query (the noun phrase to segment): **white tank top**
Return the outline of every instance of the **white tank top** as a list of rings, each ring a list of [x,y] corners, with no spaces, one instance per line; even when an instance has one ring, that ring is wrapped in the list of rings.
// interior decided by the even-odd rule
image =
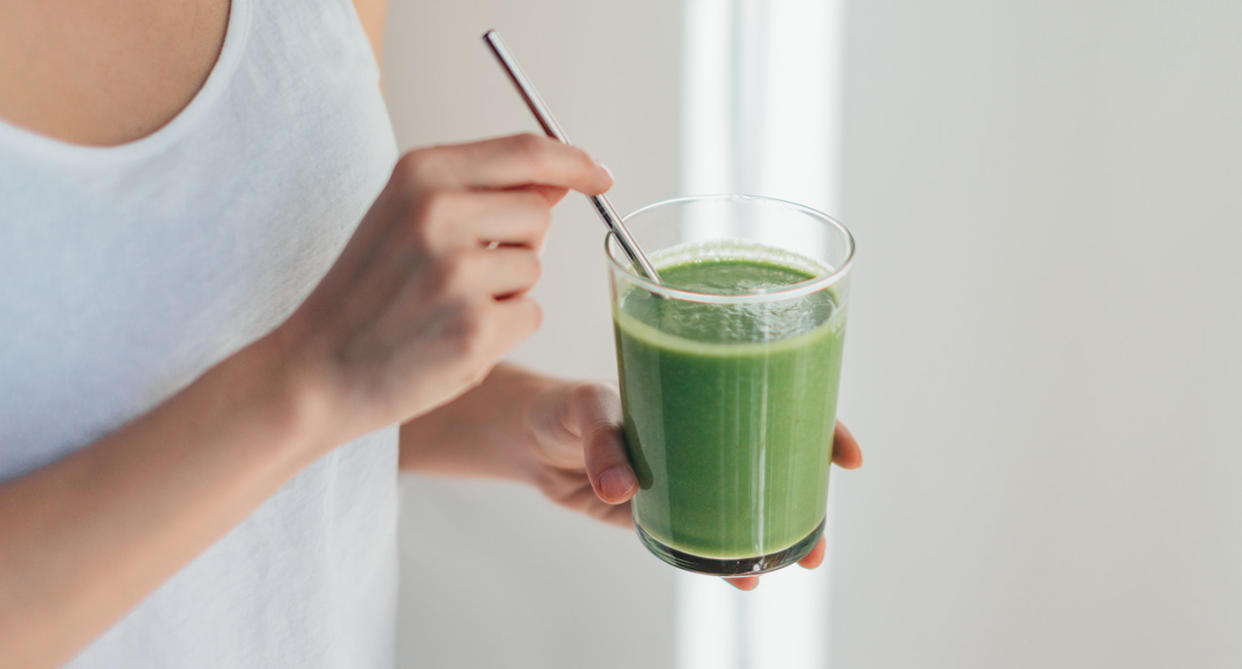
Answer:
[[[397,156],[394,136],[378,86],[378,68],[350,0],[233,0],[221,55],[200,92],[176,118],[150,136],[122,146],[99,148],[67,144],[0,122],[0,482],[62,458],[157,405],[222,359],[273,328],[299,304],[331,265],[388,176]],[[397,429],[390,427],[335,450],[303,471],[232,531],[160,587],[68,665],[79,668],[391,667],[395,661]]]

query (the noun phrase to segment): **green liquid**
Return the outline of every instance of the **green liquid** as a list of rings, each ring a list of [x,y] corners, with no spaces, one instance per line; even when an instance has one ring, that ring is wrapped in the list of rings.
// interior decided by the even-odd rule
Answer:
[[[614,314],[627,447],[641,486],[633,501],[635,522],[648,534],[669,547],[698,556],[721,559],[755,557],[786,549],[811,534],[824,518],[845,318],[830,290],[779,302],[721,305],[655,297],[640,288],[631,288],[621,296]],[[740,294],[802,282],[814,275],[782,264],[726,258],[694,261],[659,269],[668,286],[699,292]]]

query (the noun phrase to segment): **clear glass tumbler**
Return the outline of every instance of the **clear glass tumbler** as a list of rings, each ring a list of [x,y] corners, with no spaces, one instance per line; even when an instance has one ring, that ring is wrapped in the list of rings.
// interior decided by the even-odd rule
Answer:
[[[626,445],[641,487],[632,501],[634,524],[643,543],[662,560],[686,570],[721,576],[764,573],[798,561],[816,544],[824,528],[853,239],[846,227],[821,212],[790,202],[748,195],[718,195],[674,199],[649,205],[625,216],[626,224],[662,276],[662,285],[641,276],[612,235],[606,240]]]

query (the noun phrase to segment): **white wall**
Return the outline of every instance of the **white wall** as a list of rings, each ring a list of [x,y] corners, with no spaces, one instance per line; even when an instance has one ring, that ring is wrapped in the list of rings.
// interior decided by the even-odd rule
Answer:
[[[419,479],[405,481],[402,511],[403,574],[400,637],[401,667],[659,668],[672,666],[674,571],[647,554],[633,535],[560,510],[528,490],[500,484]],[[404,147],[538,129],[479,39],[486,28],[498,28],[575,142],[608,164],[618,179],[611,196],[621,212],[677,193],[681,9],[679,3],[645,0],[622,3],[479,0],[444,2],[397,0],[393,2],[385,53],[386,87],[399,140]],[[544,279],[536,292],[545,309],[544,329],[513,356],[517,360],[554,374],[588,378],[616,377],[602,250],[603,227],[582,197],[572,197],[557,208],[545,255]]]
[[[860,241],[840,411],[864,442],[868,462],[862,471],[835,475],[830,524],[832,666],[901,669],[1024,667],[1222,667],[1242,665],[1242,494],[1242,413],[1242,278],[1234,260],[1242,243],[1242,63],[1237,34],[1242,6],[1235,2],[870,0],[848,2],[842,212]],[[672,652],[672,575],[627,535],[571,517],[519,489],[418,480],[405,488],[402,666],[668,667]],[[614,198],[622,210],[676,193],[680,2],[395,2],[387,50],[388,90],[403,146],[534,128],[477,41],[485,27],[501,28],[574,139],[606,160],[619,176]],[[597,222],[578,199],[560,208],[546,258],[545,329],[517,357],[555,373],[603,378],[613,373]]]
[[[848,5],[843,218],[856,232],[860,248],[847,346],[843,411],[866,446],[867,465],[854,475],[835,477],[832,594],[833,666],[883,668],[1242,667],[1242,436],[1242,279],[1237,260],[1242,243],[1242,2],[867,0]]]

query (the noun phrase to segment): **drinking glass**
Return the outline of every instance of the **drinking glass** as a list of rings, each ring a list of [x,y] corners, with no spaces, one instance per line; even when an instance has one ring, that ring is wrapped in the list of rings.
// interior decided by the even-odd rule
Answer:
[[[634,525],[642,542],[659,558],[684,570],[721,576],[752,575],[777,569],[803,558],[823,534],[853,244],[849,230],[829,216],[805,206],[766,197],[734,194],[680,198],[650,204],[623,219],[665,281],[657,285],[640,273],[611,234],[606,241],[626,447],[640,486],[632,501]],[[677,279],[711,263],[732,263],[711,286],[679,287]],[[783,284],[755,282],[755,270],[789,277]]]

